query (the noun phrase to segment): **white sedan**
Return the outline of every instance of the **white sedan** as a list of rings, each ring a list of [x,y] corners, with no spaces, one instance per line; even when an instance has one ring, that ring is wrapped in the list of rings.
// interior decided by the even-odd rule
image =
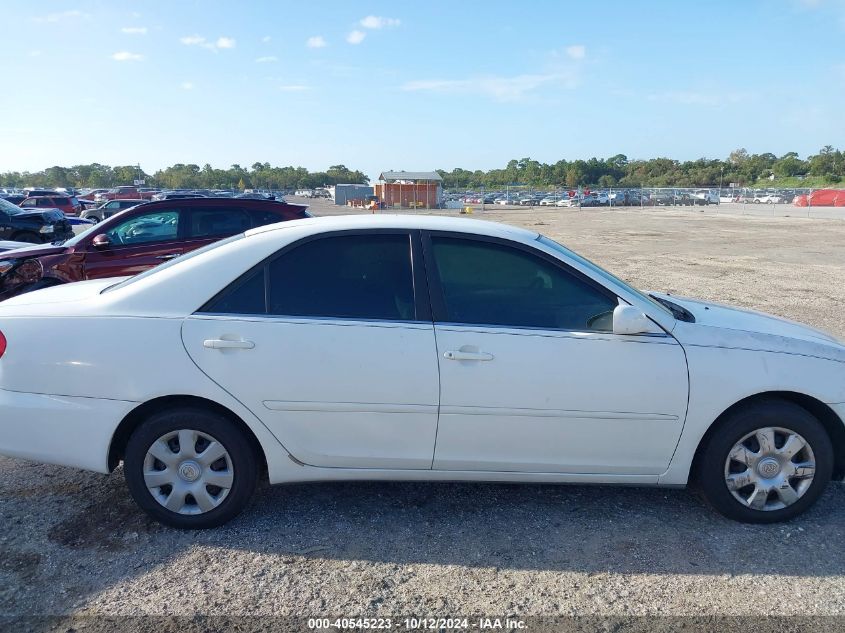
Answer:
[[[732,519],[768,523],[794,517],[816,501],[831,477],[842,477],[845,459],[845,347],[831,337],[801,325],[761,314],[659,294],[645,295],[571,251],[534,231],[461,218],[398,216],[349,216],[311,219],[258,228],[194,252],[132,278],[80,282],[32,292],[0,303],[0,454],[108,473],[122,461],[129,490],[141,507],[164,524],[187,528],[218,526],[243,510],[263,472],[271,483],[354,479],[588,483],[681,486],[695,481],[713,506]]]

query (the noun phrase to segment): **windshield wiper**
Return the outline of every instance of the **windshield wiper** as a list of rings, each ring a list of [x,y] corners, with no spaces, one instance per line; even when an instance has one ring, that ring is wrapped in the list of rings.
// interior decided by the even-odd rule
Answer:
[[[693,314],[686,309],[679,305],[662,297],[657,296],[651,293],[649,296],[663,305],[669,310],[676,319],[686,322],[693,323],[695,322],[695,318]]]

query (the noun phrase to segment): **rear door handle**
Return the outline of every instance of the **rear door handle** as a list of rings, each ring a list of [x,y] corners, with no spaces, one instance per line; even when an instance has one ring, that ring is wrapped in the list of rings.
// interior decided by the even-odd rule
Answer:
[[[254,342],[246,340],[236,340],[214,339],[208,339],[203,341],[203,345],[205,348],[216,349],[252,349],[256,346]]]
[[[494,359],[493,354],[482,352],[473,352],[456,350],[454,351],[445,351],[443,357],[449,360],[460,360],[483,361],[489,361]]]
[[[177,253],[171,253],[169,254],[161,255],[156,257],[156,259],[161,260],[169,260],[177,257],[181,254]]]

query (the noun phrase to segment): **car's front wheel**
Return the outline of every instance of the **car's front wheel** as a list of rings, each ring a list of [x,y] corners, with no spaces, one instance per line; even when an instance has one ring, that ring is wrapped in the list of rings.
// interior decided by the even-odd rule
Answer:
[[[831,477],[833,466],[833,451],[830,439],[822,424],[805,409],[791,402],[772,399],[751,404],[732,413],[722,421],[708,442],[701,457],[698,482],[708,502],[728,518],[751,523],[771,523],[791,519],[808,509],[820,496]]]
[[[219,526],[239,514],[249,501],[254,491],[258,472],[256,455],[246,437],[231,421],[216,413],[200,409],[186,407],[161,412],[151,416],[133,432],[127,444],[124,460],[124,474],[131,494],[141,508],[161,523],[178,528],[199,529]]]

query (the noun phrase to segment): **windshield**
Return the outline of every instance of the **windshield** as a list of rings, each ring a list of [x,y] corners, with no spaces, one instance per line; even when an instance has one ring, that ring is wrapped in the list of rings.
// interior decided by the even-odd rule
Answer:
[[[671,316],[674,316],[671,310],[653,298],[630,285],[604,269],[553,240],[540,234],[537,241],[570,259],[574,260],[588,269],[599,277],[614,284],[620,285],[636,296],[654,307]]]
[[[102,293],[110,292],[125,287],[152,275],[156,274],[173,266],[232,242],[239,240],[245,237],[244,232],[210,244],[182,255],[145,271],[116,284],[109,286],[102,291]]]
[[[19,214],[25,211],[22,208],[12,203],[5,199],[0,198],[0,210],[11,216]]]

